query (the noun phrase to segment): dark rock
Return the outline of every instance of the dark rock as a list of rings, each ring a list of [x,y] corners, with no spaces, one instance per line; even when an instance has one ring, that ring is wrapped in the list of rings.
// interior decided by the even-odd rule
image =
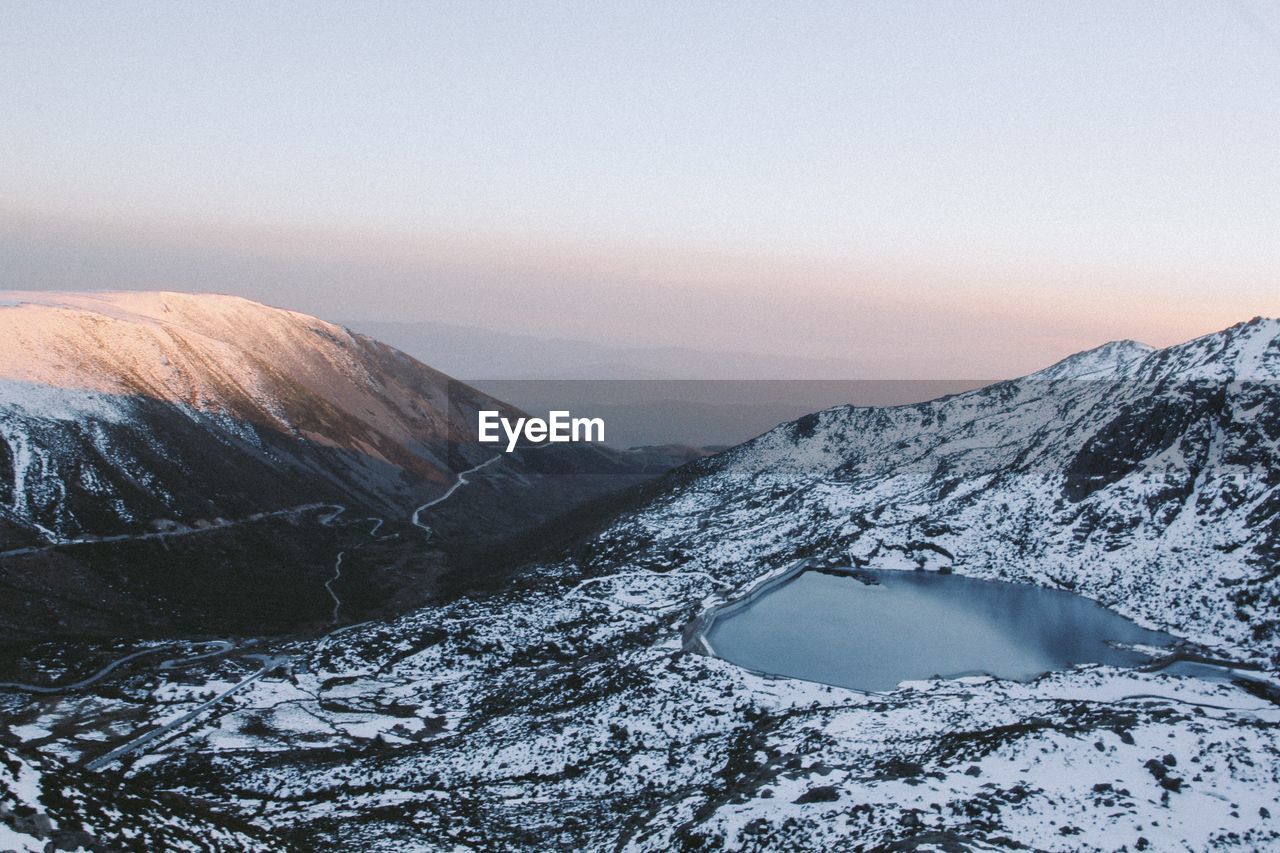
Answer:
[[[33,814],[14,818],[12,824],[15,831],[19,833],[29,835],[42,840],[49,837],[52,832],[52,822],[46,814],[37,812]]]
[[[45,845],[45,853],[53,853],[53,851],[73,851],[86,850],[93,851],[106,849],[98,839],[86,832],[80,831],[62,831],[54,834],[52,840]]]
[[[899,758],[894,758],[880,766],[880,774],[881,778],[898,779],[920,776],[923,772],[923,766],[918,763],[909,761]]]
[[[793,801],[796,804],[802,804],[824,802],[833,802],[838,801],[840,797],[838,789],[834,786],[816,786],[808,790]]]

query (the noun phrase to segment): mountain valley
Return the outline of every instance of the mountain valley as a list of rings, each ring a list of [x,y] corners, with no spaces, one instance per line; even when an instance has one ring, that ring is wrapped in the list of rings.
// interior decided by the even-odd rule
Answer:
[[[431,519],[449,534],[424,543],[409,518],[413,508],[447,491],[459,472],[494,457],[495,451],[476,442],[476,413],[483,408],[514,415],[518,411],[377,342],[308,316],[231,297],[169,293],[10,294],[0,296],[0,584],[15,592],[0,604],[0,637],[222,631],[273,633],[325,621],[332,603],[322,584],[333,574],[334,555],[347,542],[361,546],[348,565],[363,581],[350,587],[348,615],[388,615],[428,600],[444,587],[466,587],[482,554],[585,503],[644,483],[687,458],[682,451],[623,452],[578,444],[521,450],[502,460],[478,502],[465,492]],[[361,532],[379,518],[386,523],[382,536],[369,543]]]
[[[174,848],[217,837],[225,848],[512,849],[1079,849],[1264,848],[1280,843],[1280,714],[1277,621],[1280,611],[1280,321],[1259,319],[1163,351],[1124,341],[1079,354],[1034,375],[912,406],[826,409],[568,514],[491,586],[461,591],[370,621],[340,610],[332,626],[273,636],[259,632],[108,639],[27,643],[10,651],[8,669],[42,685],[73,685],[140,651],[91,683],[62,690],[0,689],[9,778],[0,775],[10,844],[30,838],[35,814],[105,845],[138,848],[154,809],[164,809]],[[1145,667],[1085,664],[1020,682],[978,675],[920,680],[869,693],[741,669],[699,646],[697,625],[708,613],[790,573],[824,566],[952,574],[1074,591],[1177,639],[1173,655]],[[468,456],[471,472],[438,516],[367,521],[378,507],[299,510],[298,527],[345,570],[466,534],[468,513],[492,526],[494,494],[528,472]],[[117,780],[152,797],[127,810],[94,807],[101,780]],[[1170,658],[1217,661],[1210,678],[1177,674]],[[166,803],[165,796],[199,806],[199,814]]]

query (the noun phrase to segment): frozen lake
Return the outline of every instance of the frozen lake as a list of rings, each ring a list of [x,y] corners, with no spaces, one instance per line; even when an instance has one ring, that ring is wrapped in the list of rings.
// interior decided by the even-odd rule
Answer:
[[[1082,596],[1048,588],[921,572],[858,570],[855,577],[808,570],[744,604],[727,608],[714,618],[705,636],[718,656],[749,669],[870,691],[890,690],[902,681],[985,673],[1003,678],[1024,680],[1086,662],[1130,666],[1148,662],[1150,657],[1114,644],[1170,645],[1171,635],[1148,630]]]

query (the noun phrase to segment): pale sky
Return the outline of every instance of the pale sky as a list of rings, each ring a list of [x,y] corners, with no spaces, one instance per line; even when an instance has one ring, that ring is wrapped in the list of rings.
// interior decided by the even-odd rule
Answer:
[[[998,377],[1032,370],[1072,351],[1124,336],[1164,345],[1280,308],[1280,7],[1257,0],[1212,2],[544,3],[0,3],[0,288],[163,288],[231,292],[340,320],[419,320],[641,348],[687,347],[841,362],[851,377]]]

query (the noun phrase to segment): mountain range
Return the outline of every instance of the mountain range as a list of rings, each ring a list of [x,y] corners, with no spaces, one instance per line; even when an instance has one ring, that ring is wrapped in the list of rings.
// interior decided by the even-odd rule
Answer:
[[[22,803],[25,835],[38,814],[103,844],[126,846],[164,808],[179,848],[194,834],[218,832],[225,847],[404,849],[994,849],[1260,849],[1280,843],[1280,649],[1280,321],[1260,318],[1163,350],[1124,340],[1079,354],[1029,376],[918,404],[888,407],[838,406],[785,423],[752,440],[531,528],[539,544],[499,584],[408,605],[397,615],[274,636],[44,644],[10,652],[7,669],[66,690],[13,687],[0,718],[10,752],[3,802]],[[741,669],[691,642],[691,630],[707,613],[807,564],[950,573],[1072,590],[1177,638],[1175,657],[1220,663],[1212,678],[1156,667],[1079,666],[1022,683],[981,676],[908,682],[887,693],[866,693]],[[328,549],[376,554],[385,526],[347,525],[329,516]],[[170,806],[152,796],[126,811],[97,808],[102,777],[179,798]],[[28,538],[70,534],[57,511],[10,522]],[[504,462],[472,472],[456,494],[496,495]],[[56,780],[36,789],[17,780],[39,773]],[[197,816],[176,803],[206,805]]]
[[[264,619],[278,628],[319,617],[328,610],[328,597],[316,575],[331,568],[333,548],[343,533],[324,521],[341,507],[345,520],[368,516],[406,527],[413,508],[449,490],[460,472],[491,459],[496,451],[477,443],[477,410],[490,409],[514,417],[518,410],[381,343],[316,318],[227,296],[168,293],[8,293],[0,295],[0,552],[7,553],[0,576],[26,598],[0,605],[0,626],[18,634],[116,632],[150,625],[240,629]],[[454,563],[467,561],[466,544],[490,552],[498,540],[536,526],[588,500],[644,481],[688,458],[688,450],[621,453],[606,448],[565,446],[508,455],[497,475],[503,486],[467,514],[460,509],[438,523],[448,526]],[[386,589],[364,601],[369,606],[420,599],[430,577],[448,569],[449,558],[408,552],[390,539],[362,551],[400,569],[369,569]]]
[[[875,567],[952,571],[984,578],[1027,582],[1079,591],[1150,624],[1176,628],[1188,636],[1269,658],[1274,654],[1280,603],[1280,467],[1276,456],[1280,434],[1280,321],[1259,318],[1185,344],[1159,350],[1126,340],[1077,355],[1032,375],[922,404],[884,408],[838,407],[807,416],[685,469],[692,482],[667,491],[646,513],[621,522],[593,545],[595,563],[609,566],[616,548],[632,563],[631,543],[643,539],[653,569],[687,568],[739,580],[805,556]]]

